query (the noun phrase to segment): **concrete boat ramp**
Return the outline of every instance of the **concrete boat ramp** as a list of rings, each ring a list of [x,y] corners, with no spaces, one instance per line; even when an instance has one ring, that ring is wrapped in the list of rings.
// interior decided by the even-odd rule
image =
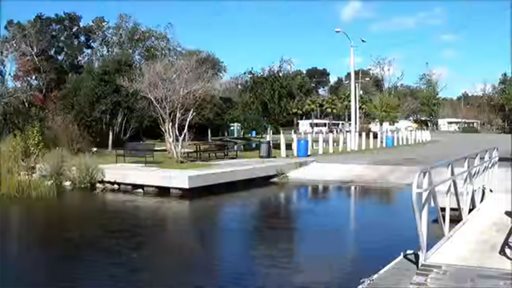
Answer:
[[[213,162],[211,166],[198,169],[165,169],[154,167],[147,167],[141,164],[114,164],[100,165],[104,172],[104,182],[144,187],[151,187],[168,188],[178,190],[184,190],[239,181],[280,175],[308,164],[314,160],[310,159],[299,159],[276,158],[272,159],[246,159],[230,160]]]

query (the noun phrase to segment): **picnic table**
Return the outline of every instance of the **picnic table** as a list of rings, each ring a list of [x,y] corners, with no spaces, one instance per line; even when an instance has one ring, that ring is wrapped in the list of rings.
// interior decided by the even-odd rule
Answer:
[[[193,149],[185,152],[186,158],[191,158],[192,154],[197,161],[202,160],[205,155],[209,161],[213,157],[215,159],[238,158],[238,151],[233,143],[223,142],[193,142],[189,144],[193,145]]]

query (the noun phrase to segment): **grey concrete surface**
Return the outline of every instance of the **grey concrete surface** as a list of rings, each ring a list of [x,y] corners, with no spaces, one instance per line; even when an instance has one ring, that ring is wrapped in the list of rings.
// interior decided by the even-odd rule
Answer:
[[[141,164],[109,164],[100,166],[104,171],[104,182],[120,183],[131,185],[165,187],[181,189],[187,189],[262,177],[273,176],[282,172],[286,173],[301,166],[310,163],[313,159],[283,158],[275,158],[273,159],[244,159],[215,162],[212,166],[199,169],[185,169],[181,170],[173,169],[163,169],[155,167],[146,167]]]
[[[460,157],[484,149],[495,146],[500,150],[500,157],[511,157],[512,135],[508,134],[489,134],[433,133],[431,142],[408,146],[404,146],[393,148],[384,148],[373,150],[360,151],[336,155],[328,155],[326,154],[314,157],[318,163],[333,163],[383,165],[423,166],[429,166],[439,162]]]

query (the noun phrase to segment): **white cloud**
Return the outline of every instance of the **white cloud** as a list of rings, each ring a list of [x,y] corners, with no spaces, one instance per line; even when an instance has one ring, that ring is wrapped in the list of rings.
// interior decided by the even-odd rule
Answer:
[[[439,66],[432,69],[432,73],[433,73],[435,78],[438,80],[444,80],[448,77],[449,73],[449,69],[445,66]]]
[[[341,9],[341,20],[344,22],[350,22],[358,18],[369,18],[373,16],[373,14],[371,10],[367,5],[363,5],[363,2],[360,0],[349,0],[347,4]]]
[[[445,13],[443,9],[439,7],[432,10],[419,12],[412,15],[398,16],[392,17],[388,19],[376,22],[371,25],[369,29],[374,32],[383,31],[393,31],[414,29],[420,26],[433,26],[443,24],[445,21]]]
[[[459,35],[451,33],[444,33],[439,36],[440,40],[446,42],[453,42],[459,39]]]
[[[452,59],[456,57],[457,57],[458,54],[456,50],[450,48],[446,48],[441,51],[441,57],[445,59]]]

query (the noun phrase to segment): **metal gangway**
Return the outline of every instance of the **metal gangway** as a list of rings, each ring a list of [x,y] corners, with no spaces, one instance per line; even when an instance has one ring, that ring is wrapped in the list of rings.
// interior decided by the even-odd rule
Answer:
[[[434,252],[454,233],[464,224],[471,212],[475,209],[485,200],[488,193],[493,191],[494,177],[498,168],[499,156],[497,147],[493,147],[452,160],[437,164],[419,171],[414,178],[412,189],[412,201],[420,247],[418,252],[420,265],[428,260],[429,256]],[[428,250],[428,225],[430,221],[429,213],[433,206],[437,214],[437,219],[442,228],[444,236],[432,249]],[[452,212],[456,212],[461,220],[455,227],[450,226]]]

